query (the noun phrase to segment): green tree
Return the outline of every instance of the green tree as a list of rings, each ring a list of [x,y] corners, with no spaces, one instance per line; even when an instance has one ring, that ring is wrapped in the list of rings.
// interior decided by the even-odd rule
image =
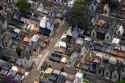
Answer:
[[[16,52],[19,58],[21,55],[22,50],[19,46],[16,48]]]
[[[70,25],[74,27],[77,26],[80,28],[82,28],[88,25],[88,17],[87,10],[84,4],[83,6],[83,3],[76,3],[69,11],[66,15],[66,22]]]
[[[117,83],[125,83],[125,80],[119,80],[121,81],[117,81]]]
[[[52,68],[51,64],[50,66],[49,64],[49,68]]]
[[[64,67],[62,67],[60,71],[63,72],[64,72]]]
[[[88,1],[89,3],[89,0],[88,0],[76,0],[75,5],[77,4],[78,5],[86,5]]]
[[[30,7],[30,6],[27,1],[28,0],[20,0],[16,3],[15,7],[16,6],[20,12],[24,12],[28,10]]]
[[[117,9],[118,8],[120,3],[119,4],[119,0],[107,0],[107,3],[110,9],[110,10]]]

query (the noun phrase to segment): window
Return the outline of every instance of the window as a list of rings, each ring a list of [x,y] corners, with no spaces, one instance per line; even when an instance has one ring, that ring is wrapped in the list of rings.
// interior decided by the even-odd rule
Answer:
[[[95,33],[93,31],[92,36],[95,37]]]
[[[125,80],[124,76],[122,79],[123,80]]]
[[[35,47],[33,50],[36,52],[36,51]]]
[[[107,40],[110,40],[110,38],[111,37],[107,36]]]
[[[108,76],[108,72],[106,72],[106,76]]]
[[[116,78],[116,75],[114,75],[114,78]]]
[[[122,72],[124,72],[124,69],[122,69]]]

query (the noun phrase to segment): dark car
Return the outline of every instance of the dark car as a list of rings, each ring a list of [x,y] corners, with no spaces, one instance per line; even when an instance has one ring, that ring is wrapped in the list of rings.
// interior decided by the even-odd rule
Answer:
[[[59,63],[62,57],[60,56],[62,55],[56,54],[52,54],[49,58],[49,60],[56,62],[58,62]]]

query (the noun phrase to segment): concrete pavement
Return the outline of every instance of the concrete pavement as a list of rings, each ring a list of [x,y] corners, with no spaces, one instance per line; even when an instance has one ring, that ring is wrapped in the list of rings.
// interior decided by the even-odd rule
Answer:
[[[43,51],[44,53],[42,57],[41,58],[40,63],[37,68],[39,71],[40,69],[40,68],[45,60],[50,54],[51,56],[51,53],[53,53],[55,45],[59,40],[63,33],[67,30],[68,26],[68,24],[63,21],[58,31],[58,33],[56,33],[56,35],[52,38],[52,42],[51,40],[50,43],[48,47],[49,48],[47,48]]]
[[[59,28],[58,33],[56,33],[56,35],[52,38],[48,47],[44,50],[43,50],[41,54],[43,56],[39,57],[39,59],[37,60],[41,60],[36,62],[38,62],[37,68],[32,70],[30,75],[24,83],[33,83],[33,82],[37,77],[40,73],[40,69],[43,63],[49,55],[52,55],[50,54],[54,51],[54,47],[55,45],[58,41],[62,35],[67,29],[68,28],[68,24],[63,21]]]

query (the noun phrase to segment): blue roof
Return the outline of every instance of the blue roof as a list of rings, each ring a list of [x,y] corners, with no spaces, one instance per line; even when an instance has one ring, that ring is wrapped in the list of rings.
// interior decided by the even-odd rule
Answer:
[[[54,81],[56,81],[58,79],[58,75],[54,73],[53,72],[50,76],[49,80]]]
[[[16,32],[12,31],[11,32],[11,37],[15,39],[16,37],[17,39],[18,34]]]
[[[53,54],[50,56],[50,60],[57,62],[60,62],[61,58],[62,58],[61,55],[57,54]]]

